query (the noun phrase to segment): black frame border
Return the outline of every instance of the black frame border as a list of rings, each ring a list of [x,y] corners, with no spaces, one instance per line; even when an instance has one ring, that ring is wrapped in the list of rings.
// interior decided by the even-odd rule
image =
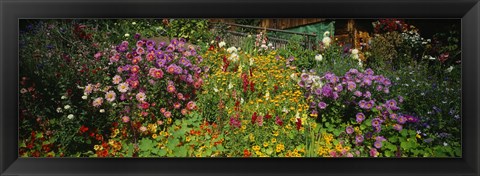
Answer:
[[[0,0],[0,113],[0,175],[174,175],[473,175],[479,175],[480,161],[480,129],[480,107],[480,61],[480,0],[321,0],[223,0],[156,0],[143,0],[139,1],[129,0],[120,1],[108,0],[62,0]],[[18,158],[17,141],[18,58],[18,20],[24,18],[157,18],[169,17],[184,18],[188,17],[207,18],[281,18],[289,17],[302,18],[384,18],[392,17],[403,18],[462,18],[462,113],[463,147],[462,158],[415,158],[395,159],[389,158],[369,159],[365,158],[293,159],[263,159],[213,158],[193,159],[171,158],[162,159],[124,158],[93,159],[89,158]]]

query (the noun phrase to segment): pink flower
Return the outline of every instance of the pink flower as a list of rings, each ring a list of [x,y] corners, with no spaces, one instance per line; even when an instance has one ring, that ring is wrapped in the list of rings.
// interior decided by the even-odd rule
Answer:
[[[103,98],[101,97],[99,97],[95,99],[92,104],[93,104],[94,107],[98,107],[102,105],[103,101]]]
[[[95,59],[99,59],[102,55],[102,54],[103,53],[99,52],[95,54],[94,57]]]
[[[128,123],[130,120],[131,119],[127,116],[123,116],[122,119],[122,120],[124,123]]]
[[[196,106],[195,102],[191,101],[190,100],[187,104],[187,109],[189,110],[193,110]]]

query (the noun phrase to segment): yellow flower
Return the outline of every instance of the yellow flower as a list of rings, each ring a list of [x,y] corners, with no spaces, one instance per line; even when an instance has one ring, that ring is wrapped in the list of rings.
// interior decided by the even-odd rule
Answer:
[[[187,141],[185,142],[189,142],[191,140],[189,136],[187,136],[185,140]]]
[[[263,145],[264,147],[268,147],[269,143],[268,145],[268,142],[264,142]]]
[[[155,139],[157,138],[157,134],[152,134],[152,138]]]
[[[273,143],[277,142],[276,141],[276,138],[272,138],[271,141]]]
[[[279,132],[278,131],[274,131],[273,134],[275,137],[279,135]]]
[[[260,150],[260,146],[256,145],[251,148],[255,151],[259,151]]]
[[[99,149],[100,151],[100,146],[99,145],[95,145],[94,148],[94,150],[98,151]]]
[[[420,139],[421,137],[417,132],[416,137]]]

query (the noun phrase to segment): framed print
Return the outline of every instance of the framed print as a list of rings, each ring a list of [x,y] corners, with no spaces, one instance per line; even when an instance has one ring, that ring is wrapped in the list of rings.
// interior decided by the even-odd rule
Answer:
[[[269,0],[265,1],[141,1],[1,1],[1,107],[0,169],[2,175],[120,175],[167,175],[171,174],[202,175],[364,175],[368,174],[403,175],[479,175],[478,134],[479,28],[480,6],[477,0],[453,1],[334,1],[309,1],[291,2]]]

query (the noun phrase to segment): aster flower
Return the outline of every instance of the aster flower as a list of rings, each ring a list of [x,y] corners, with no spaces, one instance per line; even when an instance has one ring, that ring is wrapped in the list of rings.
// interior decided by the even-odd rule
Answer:
[[[398,124],[394,124],[393,127],[394,129],[400,132],[401,130],[402,132],[403,126],[399,124]]]
[[[320,102],[319,101],[318,106],[320,109],[325,109],[327,105],[325,102]]]
[[[361,123],[365,118],[365,115],[364,114],[360,112],[361,113],[357,113],[356,115],[356,119],[357,123]]]
[[[348,81],[347,84],[347,90],[352,91],[356,88],[356,86],[355,82],[351,81]]]
[[[115,75],[112,79],[112,83],[115,84],[119,84],[122,80],[122,79],[119,75]]]
[[[371,96],[371,92],[369,91],[367,91],[362,95],[366,98],[370,98]]]
[[[362,96],[362,92],[358,91],[355,91],[354,94],[355,96],[360,97]]]
[[[167,118],[170,118],[171,116],[172,115],[170,111],[166,111],[162,114]]]
[[[131,73],[135,74],[139,72],[140,68],[138,65],[135,65],[130,68]]]
[[[346,128],[346,132],[347,134],[351,134],[355,131],[354,130],[352,126],[347,126]]]
[[[167,92],[172,93],[174,93],[176,90],[175,86],[172,84],[170,85],[168,85],[167,88]]]
[[[180,109],[181,108],[181,104],[179,102],[175,102],[174,105],[175,110],[176,109]]]
[[[374,118],[371,123],[373,124],[370,124],[374,127],[380,127],[380,126],[382,122],[383,121],[379,118]]]
[[[403,124],[407,122],[407,118],[403,115],[402,115],[397,118],[397,122],[400,124]]]
[[[363,142],[364,140],[364,136],[359,134],[359,136],[358,134],[355,138],[356,143],[358,144]]]
[[[126,92],[129,90],[129,84],[124,82],[125,83],[120,83],[117,88],[118,88],[119,92],[125,93]]]
[[[360,100],[359,103],[358,102],[360,108],[365,109],[367,103],[368,102],[364,100]]]
[[[195,102],[191,101],[190,100],[187,104],[187,109],[189,110],[193,110],[196,106]]]
[[[131,120],[130,119],[128,116],[124,116],[120,119],[122,119],[122,122],[127,123]]]
[[[373,157],[378,157],[379,154],[376,148],[371,148],[369,152],[370,156]]]
[[[110,91],[106,93],[105,98],[107,101],[112,102],[114,101],[116,97],[116,93],[114,91]]]
[[[92,104],[94,107],[98,107],[102,105],[103,101],[103,98],[101,97],[99,97],[95,99]]]
[[[136,99],[141,102],[145,101],[146,97],[146,94],[144,92],[140,92],[136,94]]]
[[[88,94],[92,93],[93,89],[93,85],[91,84],[87,84],[89,85],[85,86],[84,93],[86,95],[90,95]]]

